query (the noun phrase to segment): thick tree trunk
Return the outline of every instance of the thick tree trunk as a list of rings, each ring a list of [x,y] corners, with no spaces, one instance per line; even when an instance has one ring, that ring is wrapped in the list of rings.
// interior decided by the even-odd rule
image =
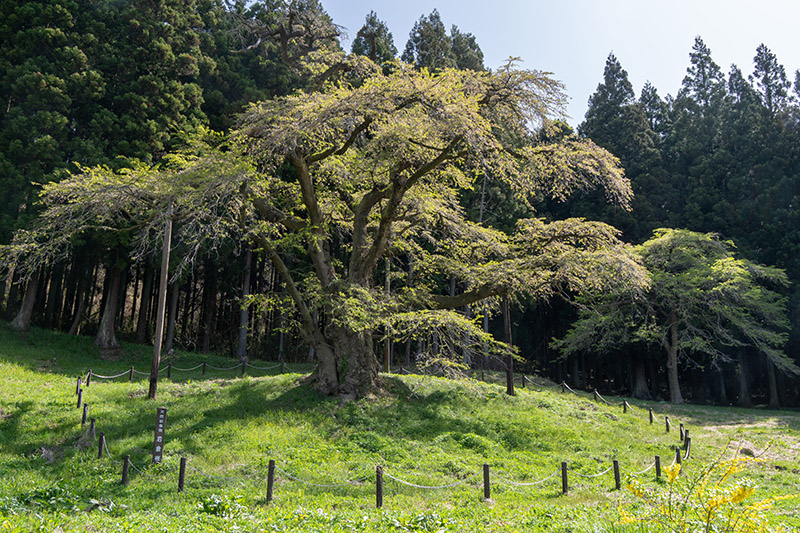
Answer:
[[[634,356],[633,365],[633,371],[634,377],[632,391],[632,397],[640,399],[650,399],[651,396],[647,381],[646,372],[646,368],[641,356]]]
[[[665,342],[665,349],[667,353],[667,366],[668,381],[670,396],[670,402],[676,404],[683,403],[683,398],[681,394],[678,371],[678,341],[677,318],[673,312],[670,317],[669,336],[669,340]]]
[[[749,365],[748,365],[746,348],[742,347],[739,351],[739,405],[746,407],[753,407],[749,384],[750,378]]]
[[[145,267],[144,280],[140,299],[136,341],[140,344],[144,344],[148,341],[149,333],[149,323],[148,316],[152,293],[154,277],[154,269],[148,261]]]
[[[18,331],[27,331],[30,327],[36,299],[40,276],[37,271],[30,279],[27,286],[21,308],[12,322],[11,327]]]
[[[354,332],[330,325],[326,329],[326,337],[316,330],[306,339],[314,348],[317,366],[311,377],[315,389],[324,394],[338,396],[344,399],[353,399],[359,397],[376,388],[378,381],[378,360],[373,349],[372,336],[370,332]]]
[[[723,368],[720,366],[713,371],[717,379],[718,387],[718,400],[721,405],[728,405],[728,400],[727,391],[724,372]]]
[[[119,348],[119,344],[116,339],[115,332],[116,319],[122,278],[122,270],[117,266],[112,266],[107,268],[106,273],[106,281],[107,287],[103,313],[98,331],[94,343],[104,351],[109,352],[116,352]]]
[[[780,401],[777,382],[775,365],[769,360],[766,361],[768,377],[769,399],[769,407],[775,409],[780,409]]]

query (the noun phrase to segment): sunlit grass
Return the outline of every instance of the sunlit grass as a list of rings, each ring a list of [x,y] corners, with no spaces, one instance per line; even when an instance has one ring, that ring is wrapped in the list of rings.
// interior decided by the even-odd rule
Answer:
[[[34,330],[24,337],[2,328],[0,344],[0,527],[12,530],[121,531],[611,531],[621,504],[634,511],[642,504],[628,490],[615,491],[612,472],[593,478],[618,459],[623,469],[623,485],[660,455],[665,466],[672,462],[678,442],[677,424],[683,422],[692,435],[692,457],[684,467],[686,472],[717,456],[723,446],[743,447],[768,459],[749,474],[762,497],[800,492],[796,458],[800,445],[800,420],[797,414],[634,402],[627,414],[618,405],[595,404],[590,395],[561,394],[559,387],[520,389],[510,398],[499,385],[422,376],[383,375],[383,390],[373,397],[344,404],[311,391],[297,374],[238,377],[238,372],[183,375],[160,383],[157,403],[146,399],[146,381],[93,382],[83,393],[91,415],[107,439],[111,458],[97,459],[97,442],[82,434],[75,393],[76,378],[88,371],[118,373],[135,364],[138,370],[148,367],[150,352],[146,347],[126,346],[122,361],[100,361],[90,340]],[[157,406],[167,407],[165,461],[159,466],[150,465]],[[380,464],[389,475],[420,486],[457,485],[440,491],[414,488],[385,477],[383,510],[375,510],[375,466]],[[776,505],[771,520],[788,528],[800,526],[800,519]],[[270,459],[278,463],[273,502],[266,503],[266,478]],[[492,500],[483,501],[482,464],[491,465]],[[176,493],[180,456],[189,458],[185,492]],[[129,453],[133,464],[129,486],[121,486],[121,459]],[[560,462],[570,465],[570,493],[561,494]],[[202,360],[197,354],[177,354],[173,364],[186,368]],[[645,487],[659,487],[652,470],[638,478]],[[206,360],[218,366],[231,366],[231,360],[212,356]],[[662,415],[669,414],[676,428],[666,434]],[[535,483],[551,476],[548,481],[532,486],[514,486],[507,482]],[[656,411],[656,423],[649,424],[648,409]]]

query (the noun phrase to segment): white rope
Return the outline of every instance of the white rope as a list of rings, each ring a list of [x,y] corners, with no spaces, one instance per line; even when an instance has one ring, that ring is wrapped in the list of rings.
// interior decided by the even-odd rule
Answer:
[[[305,484],[305,485],[323,488],[328,488],[348,486],[353,485],[357,485],[367,480],[370,477],[368,476],[355,480],[347,481],[343,483],[327,484],[320,484],[307,481],[298,478],[287,472],[281,468],[276,463],[275,466],[276,470],[277,470],[285,476],[292,480]]]
[[[113,462],[119,464],[121,464],[125,461],[118,461],[114,460],[109,451],[107,446],[107,442],[106,439],[103,439],[103,446],[106,454],[109,459]]]
[[[652,464],[643,470],[639,472],[630,472],[626,469],[621,466],[620,465],[620,470],[621,470],[627,473],[631,476],[638,476],[643,474],[647,472],[652,469],[655,465],[655,460]]]
[[[596,392],[598,398],[600,399],[608,405],[623,405],[623,402],[613,403],[610,402],[603,397],[600,393],[595,391],[595,394]]]
[[[224,368],[216,367],[211,365],[207,365],[207,368],[220,371],[228,371],[241,368],[241,364],[238,364],[228,368]]]
[[[271,370],[277,368],[281,366],[280,364],[273,365],[273,366],[264,367],[260,367],[247,363],[246,366],[257,370]]]
[[[187,463],[187,468],[196,473],[204,477],[214,479],[221,480],[229,482],[237,483],[241,483],[243,482],[242,478],[236,477],[235,479],[234,477],[220,476],[212,474],[205,473],[195,468]]]
[[[595,478],[603,475],[607,473],[612,470],[613,466],[612,466],[607,469],[603,471],[596,474],[584,474],[577,472],[573,470],[572,471],[575,475],[586,478]]]
[[[141,475],[150,478],[155,478],[156,476],[146,473],[138,468],[133,462],[129,462],[130,466],[135,470]]]
[[[196,370],[202,367],[204,365],[200,364],[199,365],[189,368],[185,369],[176,367],[172,367],[172,370],[175,371],[187,372]]]
[[[542,484],[551,479],[555,476],[560,473],[560,469],[559,469],[549,476],[541,480],[534,482],[515,482],[505,478],[499,475],[495,474],[493,475],[502,481],[509,484],[513,486],[533,486]]]
[[[145,376],[149,376],[151,374],[148,372],[142,372],[134,369],[133,372],[136,374]],[[162,370],[159,370],[159,374],[161,371]]]
[[[127,370],[119,374],[110,376],[105,376],[93,373],[91,374],[93,378],[108,379],[113,379],[129,374],[130,370]]]
[[[473,476],[464,480],[460,480],[454,483],[445,485],[435,486],[418,485],[401,479],[393,476],[385,471],[382,473],[387,477],[404,485],[416,488],[432,490],[450,488],[466,484],[473,478],[477,476],[473,474]]]

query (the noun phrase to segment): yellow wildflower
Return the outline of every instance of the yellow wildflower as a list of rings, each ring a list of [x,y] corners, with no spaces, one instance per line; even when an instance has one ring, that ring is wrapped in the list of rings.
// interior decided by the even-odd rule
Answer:
[[[681,464],[677,463],[676,464],[669,466],[664,467],[664,472],[666,473],[669,483],[672,484],[676,480],[681,469]]]
[[[730,502],[737,504],[741,502],[749,497],[755,492],[756,488],[750,487],[738,486],[732,493],[730,497]]]

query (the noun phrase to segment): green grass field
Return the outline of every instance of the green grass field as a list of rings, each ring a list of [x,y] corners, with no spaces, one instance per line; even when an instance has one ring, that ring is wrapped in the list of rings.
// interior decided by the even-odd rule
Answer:
[[[743,502],[732,496],[716,512],[742,513],[753,508],[771,530],[800,531],[800,499],[781,497],[800,494],[800,415],[796,412],[689,406],[634,401],[626,414],[619,405],[597,404],[590,395],[562,394],[559,387],[518,388],[516,397],[508,397],[499,385],[422,376],[383,375],[384,390],[376,396],[345,404],[318,395],[302,384],[302,373],[275,375],[263,370],[239,379],[239,371],[173,372],[173,380],[161,379],[158,402],[148,401],[146,379],[94,380],[82,394],[99,431],[105,434],[110,457],[98,458],[98,442],[81,429],[81,410],[76,405],[76,379],[89,371],[110,376],[130,368],[148,371],[151,349],[125,344],[120,361],[101,361],[90,340],[36,330],[22,336],[0,326],[0,531],[662,531],[683,512],[687,518],[706,512],[737,487],[756,488]],[[738,450],[745,462],[718,487],[695,484],[685,506],[658,512],[644,523],[625,518],[646,517],[660,496],[688,491],[703,470],[721,456],[727,461]],[[660,455],[665,467],[672,463],[679,442],[678,423],[684,423],[692,439],[691,456],[676,481],[655,480],[654,469],[635,477]],[[165,458],[160,465],[151,465],[156,407],[167,407]],[[204,361],[219,367],[235,365],[234,360],[179,353],[171,360],[176,368],[188,368]],[[375,465],[384,466],[384,506],[376,510]],[[277,464],[273,501],[267,502],[267,472],[270,459]],[[483,499],[482,464],[490,465],[491,499]],[[177,492],[180,457],[188,458],[185,491]],[[605,472],[616,458],[622,469],[622,490],[615,490],[613,472]],[[131,455],[130,483],[120,485],[123,456]],[[567,462],[570,491],[562,495],[560,462]],[[665,432],[664,415],[670,416],[674,430]],[[647,411],[652,407],[657,420],[651,426]],[[640,497],[627,485],[637,479]]]

